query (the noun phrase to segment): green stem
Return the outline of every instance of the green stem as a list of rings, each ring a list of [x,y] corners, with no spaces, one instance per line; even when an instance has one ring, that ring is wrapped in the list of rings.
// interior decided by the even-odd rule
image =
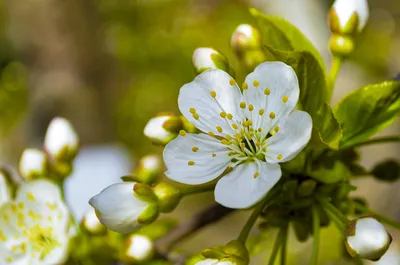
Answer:
[[[241,243],[245,244],[251,230],[259,216],[264,208],[275,196],[280,190],[280,186],[275,186],[266,196],[260,203],[256,205],[251,215],[245,224],[240,233],[238,237],[238,241],[243,242]]]
[[[276,237],[276,238],[271,254],[268,264],[269,265],[274,265],[276,258],[278,254],[280,248],[282,244],[282,240],[285,233],[284,228],[281,228],[279,231],[279,232]]]
[[[332,212],[331,213],[330,208],[325,207],[322,201],[320,199],[319,204],[320,202],[321,206],[329,217],[335,224],[340,232],[343,233],[345,230],[345,224],[341,219],[341,218],[336,215]]]
[[[336,79],[342,63],[342,59],[340,57],[334,56],[332,62],[330,71],[329,75],[328,86],[328,92],[327,94],[328,100],[329,103],[332,98],[332,96],[336,80]]]
[[[317,207],[318,206],[314,205],[312,207],[312,216],[313,224],[312,222],[313,228],[313,249],[311,258],[310,263],[310,265],[317,265],[318,260],[319,246],[320,226],[320,218]]]
[[[381,137],[367,140],[363,142],[354,144],[355,145],[348,146],[344,148],[352,148],[357,147],[374,144],[379,143],[397,142],[399,142],[400,140],[400,136],[387,136],[385,137]]]
[[[356,203],[355,206],[358,210],[362,211],[375,216],[378,217],[379,221],[399,230],[400,230],[400,223],[396,222],[396,221],[389,218],[366,207]]]
[[[250,217],[245,224],[238,237],[238,241],[243,242],[241,243],[245,244],[251,230],[259,216],[263,209],[266,203],[266,201],[262,201],[264,202],[260,202],[254,209]]]
[[[323,207],[324,208],[328,210],[337,217],[344,223],[347,224],[349,221],[347,217],[338,209],[332,204],[327,200],[323,198],[318,199]]]
[[[211,183],[209,184],[201,185],[189,186],[179,187],[179,189],[181,192],[182,196],[186,196],[196,194],[210,191],[214,190],[215,186],[215,183]]]
[[[281,229],[283,229],[282,241],[281,246],[282,244],[281,251],[281,265],[285,265],[286,263],[287,248],[288,234],[288,225]]]

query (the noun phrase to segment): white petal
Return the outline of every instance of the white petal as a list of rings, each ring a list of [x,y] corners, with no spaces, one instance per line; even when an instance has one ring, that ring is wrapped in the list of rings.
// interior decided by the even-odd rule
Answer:
[[[180,135],[166,146],[163,154],[165,164],[167,168],[166,176],[171,179],[186,184],[199,184],[208,182],[216,178],[221,175],[230,163],[229,150],[215,138],[205,134],[187,134],[183,136]],[[194,161],[194,165],[190,165],[188,164]]]
[[[222,205],[226,207],[240,209],[249,207],[260,201],[277,182],[281,176],[281,170],[279,164],[269,164],[264,162],[260,162],[260,169],[255,162],[241,164],[234,168],[234,170],[219,180],[215,189],[215,200]],[[255,172],[259,173],[258,177],[254,178]]]
[[[280,128],[279,132],[274,135],[267,140],[267,145],[266,158],[267,162],[272,163],[283,162],[288,161],[294,158],[307,144],[310,139],[311,135],[312,127],[312,120],[309,114],[303,111],[295,111],[290,114],[286,121],[285,120],[281,121]]]
[[[243,95],[247,105],[251,104],[254,106],[254,110],[250,112],[247,106],[247,115],[249,119],[253,120],[253,127],[257,129],[261,127],[266,134],[277,124],[280,119],[285,119],[295,107],[299,98],[299,86],[297,77],[293,69],[289,66],[281,62],[264,62],[257,66],[254,71],[247,76],[245,81],[248,85],[248,89],[244,91]],[[265,113],[261,116],[259,112],[262,108]],[[270,118],[270,115],[275,118]]]
[[[167,143],[177,135],[168,131],[163,127],[164,123],[168,121],[171,117],[172,116],[157,116],[157,117],[150,119],[148,123],[146,125],[144,129],[144,135],[154,141],[158,143],[164,144]]]
[[[42,179],[34,181],[25,182],[19,186],[16,198],[16,201],[37,201],[54,203],[56,201],[61,201],[61,193],[60,189],[57,185],[50,181]]]
[[[358,31],[361,31],[365,26],[368,20],[369,14],[369,9],[367,0],[336,0],[333,6],[338,16],[340,25],[344,28],[349,21],[352,15],[356,12],[358,16],[359,20]]]
[[[102,223],[112,230],[123,233],[133,232],[138,226],[138,216],[144,211],[149,204],[137,198],[134,194],[133,188],[135,183],[131,182],[129,183],[120,183],[114,184],[108,187],[95,196],[91,198],[89,202],[92,207],[94,207],[99,218]]]
[[[129,245],[128,245],[126,251],[125,249],[125,254],[128,259],[132,259],[136,261],[144,261],[150,258],[153,252],[154,248],[153,243],[148,237],[136,234],[135,234],[126,239]]]
[[[29,180],[34,178],[37,177],[43,176],[45,174],[46,168],[47,158],[44,152],[38,149],[28,148],[23,151],[23,152],[20,159],[19,166],[19,170],[21,175],[25,180]]]
[[[59,245],[52,250],[49,254],[45,256],[44,260],[42,261],[44,264],[55,265],[64,264],[64,262],[68,259],[69,253],[69,239],[67,235],[65,234],[59,234],[56,239],[59,244]]]
[[[203,260],[199,262],[198,262],[194,265],[217,265],[219,264],[217,259],[207,259]]]
[[[178,100],[179,108],[181,112],[191,123],[204,132],[212,132],[219,135],[233,134],[234,131],[231,125],[227,118],[223,118],[219,115],[222,111],[233,116],[233,120],[238,121],[242,121],[242,113],[239,107],[242,95],[235,82],[232,86],[233,79],[225,72],[221,70],[213,69],[212,70],[208,70],[197,76],[192,82],[185,85],[181,88]],[[223,130],[222,134],[215,128],[219,125]],[[216,97],[214,98],[210,95],[211,91],[216,92]],[[193,114],[189,111],[193,108],[197,113]],[[193,118],[197,115],[198,115],[198,119]]]
[[[69,121],[64,118],[58,117],[53,119],[49,125],[46,133],[44,142],[44,146],[46,150],[52,157],[56,157],[60,156],[65,149],[66,148],[70,150],[77,150],[78,146],[78,142],[79,140],[77,135],[73,127]]]

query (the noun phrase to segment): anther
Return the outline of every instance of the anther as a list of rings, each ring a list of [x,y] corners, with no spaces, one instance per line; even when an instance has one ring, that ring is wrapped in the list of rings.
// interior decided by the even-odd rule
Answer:
[[[238,130],[238,125],[234,123],[232,124],[232,128],[236,130],[237,128]]]
[[[249,111],[253,111],[254,110],[254,106],[251,104],[250,103],[248,107]]]
[[[222,133],[223,130],[221,126],[216,126],[217,131],[220,133]]]
[[[210,95],[214,98],[215,98],[217,94],[216,93],[213,89],[211,92],[210,90]]]
[[[192,115],[195,120],[198,120],[199,118],[199,114],[195,113],[192,114]]]
[[[270,89],[269,88],[265,88],[264,93],[266,95],[270,95]]]
[[[288,95],[287,97],[286,95],[282,97],[283,104],[284,102],[285,104],[288,100]]]
[[[257,87],[258,87],[260,83],[259,82],[258,80],[254,80],[253,83],[254,86]]]
[[[229,83],[230,83],[231,86],[234,86],[236,83],[234,79],[230,79]]]
[[[242,109],[246,108],[246,103],[244,102],[240,102],[240,106]]]
[[[278,160],[281,160],[283,157],[282,153],[281,155],[280,153],[277,157]]]
[[[274,128],[274,131],[277,132],[278,132],[280,128],[277,124]]]
[[[257,178],[259,176],[259,172],[255,172],[253,176],[255,178]]]
[[[247,90],[248,89],[248,85],[245,81],[242,85],[243,90]]]
[[[269,115],[270,119],[274,119],[275,117],[275,113],[273,112],[272,111]]]
[[[260,109],[259,111],[259,115],[262,116],[264,114],[265,110],[264,109]]]
[[[193,161],[188,161],[188,165],[191,166],[195,165],[195,162]]]
[[[192,114],[196,113],[196,112],[195,108],[191,108],[189,110],[191,114],[192,112]]]
[[[223,119],[224,118],[227,116],[226,112],[221,112],[220,115]]]
[[[193,152],[196,152],[200,149],[196,146],[193,146],[192,149]]]
[[[186,135],[186,131],[184,130],[180,130],[179,133],[181,136],[185,136]]]
[[[232,120],[233,117],[232,114],[228,113],[227,116],[228,119],[231,120]]]

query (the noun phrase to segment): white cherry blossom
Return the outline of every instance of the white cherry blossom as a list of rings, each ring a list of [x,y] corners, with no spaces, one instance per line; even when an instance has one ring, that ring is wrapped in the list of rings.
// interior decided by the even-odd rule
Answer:
[[[243,94],[235,80],[224,71],[215,69],[208,70],[197,76],[192,82],[185,85],[181,88],[178,100],[178,104],[181,112],[193,125],[203,132],[199,134],[191,134],[181,131],[180,135],[169,143],[164,150],[164,159],[167,169],[166,175],[171,179],[186,184],[203,184],[224,175],[218,182],[215,189],[215,200],[226,207],[235,208],[247,208],[260,201],[281,177],[281,169],[279,163],[288,161],[295,157],[307,144],[311,136],[312,122],[310,115],[303,111],[294,110],[299,98],[299,86],[295,72],[291,67],[281,62],[264,62],[247,76],[242,86]]]
[[[2,206],[0,213],[0,264],[4,264],[17,265],[21,264],[32,265],[51,265],[62,264],[68,256],[69,235],[69,213],[66,206],[61,199],[60,191],[57,185],[45,180],[38,180],[26,183],[20,186],[15,200],[9,202]]]
[[[230,261],[220,261],[216,259],[207,259],[196,263],[195,265],[235,265],[235,263],[233,263]]]

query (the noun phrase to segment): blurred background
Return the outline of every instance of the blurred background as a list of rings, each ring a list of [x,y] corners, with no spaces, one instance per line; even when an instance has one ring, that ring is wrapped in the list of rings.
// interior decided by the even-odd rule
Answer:
[[[200,46],[213,47],[228,57],[232,66],[238,71],[242,69],[229,45],[232,32],[241,23],[253,23],[248,11],[248,6],[256,7],[266,13],[284,17],[300,28],[322,53],[327,66],[331,63],[327,44],[330,36],[326,15],[333,1],[325,0],[61,0],[0,0],[0,164],[16,167],[20,154],[25,147],[40,147],[49,121],[56,116],[62,116],[70,120],[75,127],[81,140],[82,150],[77,160],[74,173],[66,186],[68,199],[78,219],[86,211],[88,198],[123,175],[129,174],[137,159],[145,154],[162,152],[162,147],[154,146],[143,136],[143,129],[148,120],[159,112],[177,112],[177,97],[180,87],[195,78],[190,59],[194,49]],[[369,0],[371,11],[368,25],[358,40],[356,52],[342,67],[336,87],[333,102],[337,101],[350,91],[366,84],[393,78],[400,72],[400,0]],[[369,179],[358,179],[355,184],[361,185],[357,193],[369,196],[372,208],[400,221],[399,194],[400,184],[379,183]],[[237,214],[214,227],[208,228],[180,247],[195,252],[212,245],[226,242],[235,236],[245,219],[246,214]],[[362,164],[370,168],[377,162],[390,157],[400,158],[400,144],[386,144],[362,148]],[[323,259],[326,264],[345,264],[338,261],[338,237],[327,228]],[[205,194],[200,198],[188,198],[178,209],[176,215],[186,219],[193,213],[192,209],[201,208],[212,201],[212,194]],[[309,259],[308,244],[294,245],[289,248],[292,262]],[[400,134],[400,125],[398,121],[392,127],[385,130],[382,135]],[[263,264],[267,256],[260,254],[254,264]],[[400,247],[400,236],[394,235],[395,240]]]

